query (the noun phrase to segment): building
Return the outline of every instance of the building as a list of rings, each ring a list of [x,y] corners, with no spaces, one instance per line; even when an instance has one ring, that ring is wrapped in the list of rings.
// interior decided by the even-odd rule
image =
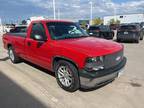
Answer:
[[[126,15],[120,15],[112,16],[108,16],[104,17],[104,25],[108,25],[111,19],[115,19],[120,21],[121,25],[123,23],[137,23],[144,22],[144,14],[128,14]]]

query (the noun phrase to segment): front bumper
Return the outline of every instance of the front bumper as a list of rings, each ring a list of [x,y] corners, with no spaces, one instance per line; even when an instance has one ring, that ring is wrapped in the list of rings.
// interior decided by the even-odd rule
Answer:
[[[124,57],[123,59],[118,65],[111,68],[98,71],[89,72],[83,69],[82,71],[81,69],[79,73],[80,77],[80,83],[82,88],[90,88],[97,87],[103,85],[108,82],[112,81],[113,80],[117,77],[118,77],[119,72],[123,69],[126,63],[126,58]]]

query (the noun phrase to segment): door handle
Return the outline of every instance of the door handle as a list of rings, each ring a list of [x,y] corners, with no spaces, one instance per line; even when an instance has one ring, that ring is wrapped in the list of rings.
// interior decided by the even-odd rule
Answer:
[[[31,42],[27,42],[27,45],[30,46],[31,46]]]

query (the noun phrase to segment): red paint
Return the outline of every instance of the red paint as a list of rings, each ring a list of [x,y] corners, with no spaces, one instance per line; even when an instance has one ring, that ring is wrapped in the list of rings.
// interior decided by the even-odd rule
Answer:
[[[9,43],[10,44],[14,47],[16,53],[21,57],[31,62],[41,66],[50,70],[52,70],[53,58],[57,56],[66,58],[72,61],[77,65],[79,69],[82,69],[83,68],[85,64],[85,60],[89,57],[93,57],[105,55],[114,53],[123,49],[123,46],[121,44],[107,40],[97,38],[93,37],[88,37],[72,39],[56,40],[52,40],[50,36],[49,32],[46,26],[46,23],[49,22],[65,22],[67,21],[48,20],[44,20],[40,21],[34,21],[37,22],[42,22],[46,30],[47,40],[41,47],[37,48],[38,43],[36,40],[30,39],[30,35],[33,21],[28,29],[27,36],[26,38],[19,37],[15,36],[11,36],[6,34],[3,36],[3,40],[4,46],[6,49]],[[26,43],[31,42],[31,46],[26,45],[28,44]]]

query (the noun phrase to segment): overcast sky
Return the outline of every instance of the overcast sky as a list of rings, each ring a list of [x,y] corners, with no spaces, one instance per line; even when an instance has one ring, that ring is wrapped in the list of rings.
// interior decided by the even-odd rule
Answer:
[[[89,19],[90,15],[90,3],[88,2],[92,1],[93,3],[93,17],[101,17],[114,14],[114,8],[116,8],[116,13],[119,14],[138,13],[144,13],[144,0],[55,0],[56,2],[56,11],[60,10],[60,17],[63,19],[77,19],[75,20],[82,19]],[[54,17],[53,16],[53,13],[52,0],[0,0],[0,16],[2,20],[15,20],[19,19],[20,20],[25,19],[31,16],[47,16],[50,18]]]

